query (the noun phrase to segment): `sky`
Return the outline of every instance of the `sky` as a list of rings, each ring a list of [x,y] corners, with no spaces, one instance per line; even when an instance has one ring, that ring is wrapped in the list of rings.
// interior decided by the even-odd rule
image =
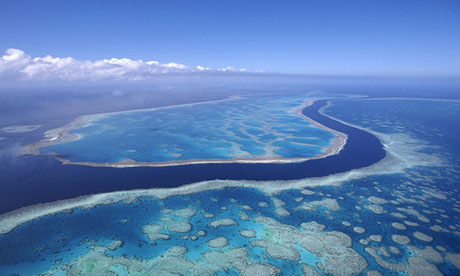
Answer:
[[[105,68],[103,78],[123,75],[127,79],[141,79],[159,73],[196,72],[240,72],[242,68],[254,73],[258,70],[287,74],[373,76],[460,76],[460,0],[434,0],[399,0],[275,1],[203,0],[107,1],[63,0],[47,1],[1,0],[0,5],[0,57],[0,75],[7,75],[11,78],[37,78],[45,80],[56,78],[75,80],[92,75],[93,70]],[[11,63],[11,54],[23,56]]]

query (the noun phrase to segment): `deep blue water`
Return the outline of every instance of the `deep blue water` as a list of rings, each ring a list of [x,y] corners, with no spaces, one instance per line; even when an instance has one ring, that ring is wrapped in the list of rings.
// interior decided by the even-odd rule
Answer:
[[[88,254],[94,244],[106,245],[115,239],[123,240],[123,246],[106,254],[147,259],[162,255],[171,245],[184,245],[191,249],[185,256],[195,261],[201,252],[208,249],[204,243],[217,236],[223,235],[229,238],[231,247],[247,245],[247,240],[241,238],[237,232],[242,228],[260,229],[261,224],[239,220],[240,205],[249,205],[254,210],[244,210],[252,218],[261,215],[274,218],[282,223],[299,227],[300,223],[314,220],[327,226],[326,231],[341,231],[352,238],[353,248],[366,259],[368,266],[364,273],[369,270],[378,270],[385,275],[399,275],[404,274],[382,269],[372,257],[365,252],[365,246],[358,241],[372,234],[380,234],[383,238],[382,243],[370,242],[372,246],[397,247],[402,254],[383,257],[385,261],[406,263],[414,253],[405,246],[394,243],[391,239],[392,234],[408,235],[411,239],[411,244],[419,248],[441,245],[450,253],[460,253],[459,230],[459,212],[454,209],[459,199],[460,168],[459,157],[460,149],[459,128],[460,103],[456,102],[378,101],[339,101],[326,112],[342,120],[386,134],[399,140],[409,151],[397,152],[404,157],[415,157],[413,167],[400,173],[382,175],[378,174],[346,182],[338,187],[323,187],[311,188],[314,194],[306,195],[297,190],[287,190],[276,196],[287,204],[283,207],[292,215],[284,217],[276,215],[273,204],[268,196],[255,189],[231,188],[182,196],[174,196],[164,200],[145,198],[129,203],[124,202],[85,210],[76,209],[71,213],[62,213],[41,218],[22,225],[6,235],[0,235],[0,272],[7,275],[11,273],[31,273],[43,272],[52,266],[70,262],[78,256]],[[179,209],[190,206],[199,211],[212,213],[216,216],[209,220],[200,212],[191,219],[193,227],[191,235],[202,229],[208,232],[207,236],[198,242],[181,239],[181,234],[174,234],[169,241],[159,241],[155,244],[150,243],[142,233],[142,226],[149,223],[161,223],[159,211],[164,208]],[[268,262],[283,269],[283,275],[299,274],[299,265],[295,262],[263,258],[266,251],[248,246],[250,260]],[[323,207],[310,211],[296,209],[301,203],[326,198],[336,199],[341,207],[338,211],[330,211]],[[369,196],[376,196],[395,203],[383,203],[385,214],[377,215],[364,207],[370,205]],[[209,221],[221,218],[234,218],[240,225],[217,230],[206,226]],[[445,275],[459,275],[460,271],[447,261],[435,265]],[[391,225],[392,221],[402,223],[406,221],[418,222],[418,226],[407,226],[407,230],[394,229]],[[414,231],[422,231],[435,239],[431,242],[420,241],[412,236]],[[405,213],[400,208],[415,210],[427,218],[429,222],[420,221],[415,215]],[[450,232],[437,232],[429,228],[436,223]],[[438,198],[424,193],[428,189],[446,197]],[[354,226],[365,227],[365,234],[359,234],[353,231]],[[403,213],[407,218],[394,217],[391,213]],[[304,252],[303,262],[310,260],[311,256]],[[259,207],[258,202],[267,202],[268,208]],[[351,227],[343,226],[342,221],[351,222]],[[433,165],[421,163],[433,159]],[[324,102],[314,107],[320,108]]]
[[[342,101],[338,100],[333,102],[331,106],[327,108],[326,113],[330,114],[338,118],[342,118],[352,124],[358,125],[378,132],[391,134],[396,133],[409,133],[413,138],[421,137],[425,137],[425,142],[437,147],[427,147],[423,151],[434,156],[438,155],[440,151],[452,153],[443,157],[452,165],[460,166],[460,146],[460,136],[458,132],[460,128],[460,122],[458,118],[459,106],[459,102],[446,100],[442,101],[388,100],[383,101],[373,100],[358,100]],[[399,122],[402,117],[411,123],[410,125]],[[378,114],[386,114],[377,120],[369,118],[376,118]],[[349,111],[354,109],[354,113]]]
[[[0,181],[0,194],[10,195],[0,202],[0,214],[26,206],[96,193],[157,187],[175,187],[200,181],[220,179],[244,180],[288,180],[323,176],[368,166],[382,159],[386,155],[382,145],[376,137],[362,130],[345,125],[320,114],[318,110],[326,104],[327,100],[320,100],[302,111],[305,115],[331,128],[347,134],[348,140],[344,148],[339,154],[320,159],[310,160],[301,163],[281,164],[203,164],[163,167],[141,167],[120,169],[104,167],[94,167],[71,165],[63,165],[53,157],[43,156],[25,156],[11,163],[0,164],[0,171],[3,177]]]

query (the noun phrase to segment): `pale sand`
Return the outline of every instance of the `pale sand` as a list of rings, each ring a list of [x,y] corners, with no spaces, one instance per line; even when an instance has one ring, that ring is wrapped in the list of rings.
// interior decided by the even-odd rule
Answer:
[[[18,226],[27,222],[44,216],[67,211],[77,208],[87,209],[100,205],[104,205],[119,202],[124,200],[131,201],[139,197],[153,197],[161,199],[176,195],[183,195],[197,193],[204,191],[219,190],[229,187],[254,188],[259,190],[270,196],[278,194],[285,190],[310,188],[321,186],[340,186],[343,182],[357,179],[376,174],[389,174],[402,173],[405,169],[420,166],[439,166],[444,165],[442,161],[420,152],[420,147],[425,147],[409,136],[397,134],[382,134],[341,121],[344,123],[371,133],[381,140],[387,153],[384,159],[368,167],[353,170],[323,177],[311,178],[287,181],[236,181],[220,180],[200,182],[174,188],[157,188],[142,190],[123,191],[77,197],[77,198],[29,206],[0,215],[0,234],[8,233]]]
[[[41,125],[14,125],[16,126],[11,126],[5,127],[1,129],[3,132],[10,133],[20,133],[31,132],[41,127]]]
[[[74,141],[82,138],[77,135],[68,133],[71,130],[88,126],[95,120],[108,116],[123,113],[130,113],[146,111],[153,111],[157,110],[191,106],[203,104],[212,103],[231,100],[240,98],[240,96],[228,96],[230,97],[220,100],[206,101],[193,103],[173,105],[163,106],[159,107],[145,108],[129,110],[83,115],[78,117],[68,124],[59,128],[51,129],[45,132],[45,139],[25,146],[20,154],[42,154],[39,149],[43,147],[49,146],[62,143]]]
[[[302,114],[302,110],[313,104],[317,100],[324,100],[322,99],[308,99],[300,106],[290,111],[294,114],[304,119],[319,128],[325,130],[334,134],[335,136],[330,145],[323,148],[323,153],[310,157],[286,158],[271,155],[259,156],[255,156],[251,159],[241,159],[237,158],[229,159],[188,160],[178,160],[163,162],[140,162],[130,159],[123,160],[119,162],[113,163],[81,162],[70,161],[53,154],[45,154],[40,152],[40,148],[49,146],[78,140],[82,138],[77,135],[68,133],[72,130],[90,125],[93,120],[110,115],[131,112],[151,111],[155,110],[186,106],[190,106],[209,103],[232,100],[240,97],[234,96],[223,100],[203,102],[189,104],[165,106],[165,107],[139,109],[133,110],[113,112],[80,116],[70,123],[62,127],[50,130],[45,133],[46,138],[38,142],[27,145],[21,150],[21,154],[33,154],[37,155],[41,154],[53,156],[63,164],[82,165],[96,167],[113,167],[118,168],[141,167],[156,167],[173,166],[195,164],[235,163],[297,163],[315,159],[320,159],[332,155],[338,154],[343,148],[346,143],[347,135],[329,128],[317,122]]]
[[[93,195],[83,196],[72,199],[34,205],[26,207],[0,215],[0,234],[6,233],[12,230],[16,227],[26,222],[40,217],[78,208],[87,209],[100,205],[104,205],[119,202],[124,200],[128,201],[132,201],[139,197],[153,197],[161,199],[176,195],[183,195],[212,190],[219,190],[229,187],[254,188],[260,190],[268,195],[275,195],[285,190],[294,189],[311,188],[321,186],[338,186],[347,181],[375,174],[388,174],[399,173],[411,165],[415,166],[420,162],[415,160],[414,164],[409,164],[403,159],[393,153],[386,146],[387,155],[383,160],[371,166],[342,173],[321,177],[287,181],[240,181],[218,180],[201,182],[174,188],[156,188],[144,190],[120,191]]]

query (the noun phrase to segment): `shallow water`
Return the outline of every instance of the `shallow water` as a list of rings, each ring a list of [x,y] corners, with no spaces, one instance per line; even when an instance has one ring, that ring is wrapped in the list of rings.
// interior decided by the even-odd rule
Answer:
[[[252,163],[248,164],[229,163],[199,164],[180,166],[152,167],[140,167],[124,169],[70,165],[63,165],[52,157],[48,156],[24,156],[12,162],[0,163],[0,171],[3,175],[0,187],[0,192],[10,196],[0,202],[0,213],[6,212],[30,205],[77,197],[83,195],[124,190],[142,189],[155,187],[168,188],[202,181],[218,179],[247,180],[289,180],[324,176],[335,173],[345,172],[354,169],[369,166],[385,157],[385,152],[381,143],[376,137],[362,130],[348,126],[319,114],[317,110],[327,103],[320,100],[303,110],[304,114],[327,126],[347,134],[349,138],[344,148],[337,154],[324,158],[308,160],[300,163],[277,164],[273,163],[263,164]]]
[[[261,159],[304,158],[320,155],[325,147],[329,146],[335,134],[319,128],[292,112],[296,108],[303,104],[307,98],[301,94],[279,94],[281,95],[245,96],[222,101],[155,109],[137,110],[118,113],[84,116],[91,123],[83,127],[71,130],[70,133],[78,135],[81,139],[74,141],[45,147],[41,149],[41,153],[54,153],[68,160],[77,162],[116,163],[127,159],[139,162],[157,162],[203,160],[222,160],[235,159],[240,160]]]
[[[361,275],[374,269],[385,275],[404,275],[408,268],[415,275],[441,273],[448,275],[458,275],[460,271],[446,256],[451,253],[460,253],[460,204],[459,197],[460,167],[459,158],[460,142],[458,138],[460,104],[455,102],[397,101],[357,101],[337,101],[324,112],[338,118],[383,134],[398,146],[394,151],[407,161],[406,168],[400,173],[372,175],[344,182],[341,186],[328,186],[304,189],[289,189],[271,197],[256,189],[236,188],[173,196],[163,200],[143,197],[133,202],[125,202],[43,217],[20,226],[10,233],[0,236],[0,271],[4,274],[16,273],[26,275],[47,272],[56,275],[65,275],[65,270],[90,275],[98,275],[98,268],[115,271],[120,275],[137,275],[143,271],[165,271],[184,268],[191,264],[196,268],[212,267],[206,261],[206,252],[216,251],[227,252],[232,248],[245,248],[247,256],[244,260],[248,263],[262,262],[277,267],[284,275],[301,274],[300,263],[307,264],[322,276],[329,269],[341,267],[327,257],[335,254],[333,249],[340,248],[339,256],[345,256],[343,265],[349,266],[362,255],[367,265],[358,266],[353,272]],[[318,253],[311,247],[294,244],[284,234],[296,235],[296,231],[321,239],[337,231],[351,238],[352,247],[339,247],[337,241],[327,245]],[[300,260],[291,260],[286,256],[273,256],[268,249],[251,245],[255,240],[267,242],[272,246],[284,245],[298,252]],[[169,239],[153,241],[142,231],[147,224],[163,225],[161,233],[169,235]],[[167,230],[170,220],[191,223],[190,231],[180,233]],[[229,244],[222,249],[209,247],[207,242],[218,237],[226,237]],[[301,223],[311,221],[324,225],[324,229],[317,232],[302,228]],[[238,225],[211,227],[213,220],[233,219]],[[174,246],[185,246],[189,252],[173,255],[166,252]],[[396,234],[406,236],[411,240],[407,245],[397,243],[391,237]],[[196,212],[190,217],[182,217],[173,211],[190,208]],[[243,229],[253,229],[256,237],[244,237],[238,232]],[[432,240],[420,240],[413,235],[417,231],[427,234]],[[388,266],[399,264],[404,269],[400,271],[382,267],[385,261]],[[278,228],[273,228],[267,220],[261,221],[261,217],[274,219]],[[239,275],[241,271],[230,265],[229,275]],[[382,242],[369,240],[369,235],[381,235]],[[431,247],[436,251],[422,255],[419,250]],[[106,248],[115,240],[122,241],[122,245]],[[227,275],[222,267],[214,268],[221,275]],[[395,228],[391,223],[400,223],[405,229]],[[378,254],[374,257],[369,252],[374,248]],[[198,234],[199,230],[206,231],[205,237]],[[430,106],[430,113],[423,112]],[[270,185],[263,181],[259,185]]]

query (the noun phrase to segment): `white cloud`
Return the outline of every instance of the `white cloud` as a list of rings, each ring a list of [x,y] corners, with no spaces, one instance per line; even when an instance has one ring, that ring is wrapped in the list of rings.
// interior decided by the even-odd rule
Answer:
[[[259,73],[263,71],[253,71],[245,69],[236,69],[230,66],[228,67],[214,69],[202,66],[190,67],[185,65],[172,62],[163,64],[157,61],[132,60],[127,58],[118,58],[104,59],[92,61],[88,60],[77,60],[71,57],[62,58],[49,56],[33,58],[22,51],[18,49],[7,49],[4,54],[0,59],[0,79],[28,81],[92,81],[115,80],[135,81],[140,80],[148,80],[161,75],[173,74],[214,73],[218,74],[229,73]]]

